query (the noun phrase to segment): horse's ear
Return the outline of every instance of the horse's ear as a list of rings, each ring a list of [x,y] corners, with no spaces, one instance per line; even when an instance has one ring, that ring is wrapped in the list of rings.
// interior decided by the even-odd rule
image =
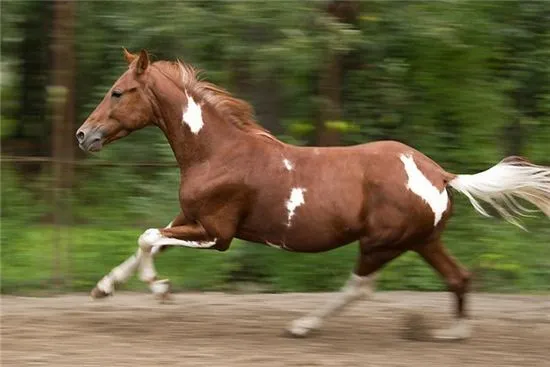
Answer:
[[[128,64],[131,64],[138,56],[129,52],[126,48],[123,47],[123,51],[124,57]]]
[[[142,49],[140,52],[139,58],[138,58],[136,66],[136,72],[138,75],[143,73],[147,68],[148,67],[150,62],[149,60],[149,56],[146,50]]]

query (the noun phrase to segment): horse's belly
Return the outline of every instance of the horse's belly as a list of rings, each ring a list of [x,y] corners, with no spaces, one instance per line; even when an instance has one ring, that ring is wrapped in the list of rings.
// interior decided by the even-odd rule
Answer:
[[[359,234],[347,232],[334,232],[330,233],[326,231],[308,232],[302,232],[292,231],[282,232],[278,234],[256,233],[242,231],[237,234],[237,238],[249,241],[260,243],[290,251],[297,252],[320,252],[327,251],[345,245],[358,239]]]
[[[304,252],[315,252],[326,251],[341,246],[358,239],[363,228],[361,216],[354,213],[353,207],[350,203],[346,210],[333,210],[328,211],[321,208],[311,208],[301,211],[297,207],[293,215],[279,216],[271,216],[268,210],[261,215],[248,218],[240,227],[236,237],[255,242],[263,243],[291,251]]]

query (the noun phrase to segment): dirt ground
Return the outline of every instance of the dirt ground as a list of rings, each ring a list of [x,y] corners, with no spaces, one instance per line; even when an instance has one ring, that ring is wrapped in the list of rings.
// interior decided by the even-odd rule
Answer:
[[[444,293],[401,292],[378,292],[374,300],[361,301],[326,323],[323,330],[305,339],[290,338],[282,332],[288,322],[330,297],[330,293],[304,294],[262,294],[248,295],[213,293],[175,295],[174,303],[160,305],[149,294],[117,293],[114,297],[94,302],[86,294],[44,298],[3,296],[1,322],[1,366],[262,366],[482,366],[548,366],[550,362],[550,296],[517,296],[473,294],[470,304],[474,327],[473,338],[464,342],[412,341],[403,337],[410,314],[423,314],[430,326],[446,326],[451,320],[451,296]]]

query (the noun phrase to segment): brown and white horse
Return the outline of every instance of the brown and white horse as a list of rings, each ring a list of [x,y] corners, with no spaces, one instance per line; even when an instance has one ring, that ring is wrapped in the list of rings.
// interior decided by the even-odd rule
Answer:
[[[138,269],[142,280],[148,283],[155,295],[166,296],[169,290],[168,280],[158,280],[153,261],[154,255],[169,245],[226,251],[234,237],[297,252],[322,252],[359,240],[360,252],[352,275],[339,294],[329,303],[292,323],[288,329],[292,334],[302,336],[320,327],[324,319],[352,302],[370,294],[373,288],[373,273],[408,250],[415,251],[440,273],[456,297],[456,321],[451,328],[434,333],[437,338],[464,339],[471,333],[465,310],[465,298],[469,283],[469,274],[444,250],[441,235],[452,209],[451,188],[465,194],[480,214],[488,215],[478,199],[495,208],[506,220],[519,225],[515,217],[527,211],[518,200],[530,202],[550,217],[550,168],[532,164],[521,158],[509,157],[486,171],[473,175],[458,175],[447,172],[425,155],[410,147],[394,141],[383,141],[348,147],[298,147],[281,142],[255,122],[251,106],[212,84],[198,80],[194,68],[182,62],[151,61],[145,50],[136,55],[123,50],[129,68],[116,82],[76,134],[79,145],[85,151],[98,151],[105,145],[148,125],[156,125],[163,131],[173,151],[181,172],[180,203],[181,211],[166,228],[146,230],[139,238],[137,252],[99,281],[91,295],[97,298],[112,294],[115,284],[124,282]]]

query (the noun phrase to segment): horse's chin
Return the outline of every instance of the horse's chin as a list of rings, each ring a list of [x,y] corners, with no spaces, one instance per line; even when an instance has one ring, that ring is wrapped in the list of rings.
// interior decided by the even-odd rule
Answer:
[[[105,138],[101,141],[102,145],[100,148],[101,149],[102,147],[115,141],[125,137],[130,134],[130,131],[126,130],[120,130],[115,134]]]
[[[80,144],[79,143],[79,148],[85,152],[94,153],[101,151],[104,145],[104,143],[102,140],[98,140],[86,145]]]
[[[96,153],[101,151],[103,147],[102,143],[97,145],[91,145],[93,146],[89,147],[88,152],[92,153]]]

